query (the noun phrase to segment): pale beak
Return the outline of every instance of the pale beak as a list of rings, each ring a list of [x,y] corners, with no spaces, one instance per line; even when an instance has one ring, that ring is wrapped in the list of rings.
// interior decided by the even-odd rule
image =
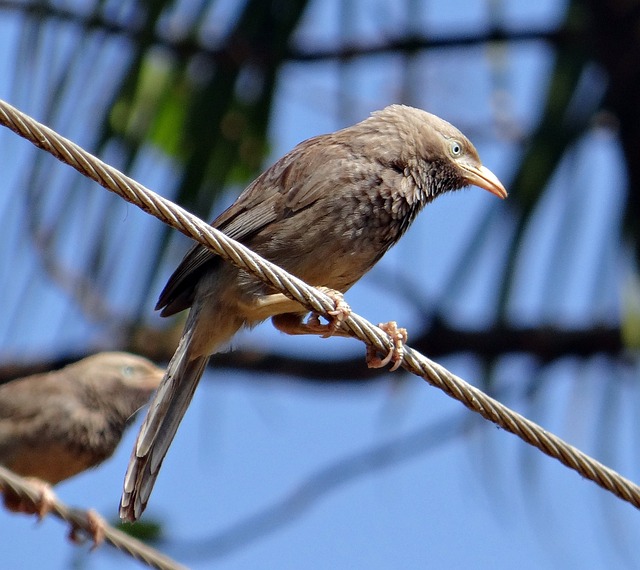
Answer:
[[[481,165],[478,167],[466,164],[458,164],[465,172],[465,179],[471,184],[486,190],[502,199],[506,198],[508,195],[506,190],[496,175],[487,168]]]
[[[155,390],[159,385],[161,381],[164,376],[164,370],[160,369],[159,370],[151,372],[146,376],[144,377],[143,382],[145,388]]]

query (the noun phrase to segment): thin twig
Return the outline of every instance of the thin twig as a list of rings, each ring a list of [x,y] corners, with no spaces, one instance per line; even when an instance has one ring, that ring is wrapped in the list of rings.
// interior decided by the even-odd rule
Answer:
[[[224,258],[297,301],[308,309],[326,315],[335,308],[333,300],[323,293],[292,276],[169,201],[157,195],[85,151],[78,146],[0,100],[0,122],[18,134],[118,195],[202,244]],[[640,509],[640,487],[533,422],[508,408],[406,345],[403,360],[403,367],[462,403],[468,408],[513,434],[624,500]],[[384,353],[393,348],[393,342],[386,333],[356,314],[351,314],[342,324],[353,335]]]

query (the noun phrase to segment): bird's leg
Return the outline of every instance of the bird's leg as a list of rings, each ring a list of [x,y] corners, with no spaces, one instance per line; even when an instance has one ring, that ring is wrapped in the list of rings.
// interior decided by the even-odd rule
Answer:
[[[347,333],[340,330],[343,321],[351,314],[351,310],[349,306],[344,300],[342,293],[325,287],[319,287],[319,289],[331,298],[337,307],[333,310],[328,312],[328,323],[324,324],[320,322],[320,314],[316,312],[312,312],[306,322],[303,322],[303,316],[299,313],[289,313],[279,314],[272,317],[272,322],[275,328],[287,334],[293,335],[308,334],[320,334],[323,338],[327,338],[331,336],[351,336]]]
[[[268,295],[254,297],[250,302],[239,302],[239,309],[249,322],[259,322],[278,314],[285,313],[296,313],[305,312],[306,310],[302,305],[281,293],[277,293]]]
[[[35,477],[27,477],[26,479],[31,485],[37,489],[39,497],[32,501],[20,496],[8,489],[4,489],[4,505],[10,511],[20,513],[37,515],[38,519],[42,520],[51,510],[56,501],[56,497],[49,484]]]
[[[386,323],[381,323],[377,326],[390,336],[394,344],[385,357],[381,359],[378,355],[375,347],[371,345],[367,345],[366,361],[369,368],[381,368],[392,362],[393,364],[390,371],[394,371],[401,365],[404,352],[404,345],[409,337],[406,328],[398,327],[396,321],[390,321]]]
[[[304,314],[296,313],[285,313],[272,317],[272,323],[277,330],[289,335],[320,335],[324,338],[331,336],[339,336],[350,337],[350,334],[337,328],[334,333],[331,329],[331,324],[324,324],[320,322],[317,314],[313,313],[309,316],[308,320],[304,323]]]

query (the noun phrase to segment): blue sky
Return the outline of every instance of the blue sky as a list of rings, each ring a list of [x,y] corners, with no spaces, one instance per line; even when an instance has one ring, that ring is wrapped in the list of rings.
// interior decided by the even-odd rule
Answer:
[[[204,380],[164,464],[147,513],[163,520],[172,539],[165,551],[193,568],[465,568],[623,567],[637,565],[635,510],[480,418],[420,380],[400,372],[363,387],[320,387],[286,378],[249,378],[228,370],[211,371]],[[340,84],[335,64],[287,65],[282,71],[271,124],[272,158],[278,157],[304,138],[344,126],[403,96],[459,126],[476,144],[485,163],[508,184],[515,149],[493,129],[496,88],[507,91],[508,113],[525,129],[535,123],[551,62],[547,47],[532,42],[492,52],[481,49],[465,58],[456,49],[420,59],[417,88],[403,94],[399,64],[389,55],[349,70],[351,87]],[[620,260],[614,257],[593,283],[597,247],[613,248],[611,231],[619,216],[624,179],[617,142],[612,134],[595,128],[555,176],[527,237],[531,253],[521,271],[521,290],[510,308],[517,323],[584,324],[585,320],[618,319]],[[403,241],[347,296],[354,310],[374,322],[396,319],[411,331],[422,326],[412,301],[393,293],[393,281],[413,283],[416,299],[428,304],[440,299],[453,323],[481,327],[489,317],[497,273],[513,225],[507,204],[476,188],[439,199],[423,213]],[[583,363],[565,360],[541,370],[543,390],[525,400],[523,381],[533,366],[525,356],[502,360],[496,377],[506,403],[632,477],[638,467],[623,449],[633,441],[638,392],[630,381],[613,393],[607,380],[628,373],[597,357]],[[8,307],[30,286],[35,290],[14,329],[0,323],[3,352],[7,359],[101,345],[109,340],[72,309],[61,291],[30,284],[39,263],[32,244],[19,232],[27,213],[25,204],[0,192],[0,211],[9,213],[0,252],[13,262],[0,267],[0,280]],[[509,28],[552,26],[561,20],[565,2],[416,2],[421,14],[410,25],[436,35],[484,30],[494,18]],[[48,519],[37,526],[32,519],[0,513],[4,565],[9,568],[69,568],[76,554],[58,520]],[[132,429],[114,457],[98,469],[61,484],[56,492],[70,504],[95,507],[107,517],[115,517],[124,471],[135,435]],[[349,339],[285,338],[266,324],[238,336],[233,345],[288,353],[365,354],[362,346]],[[569,278],[547,293],[542,280],[550,263],[557,261],[552,236],[563,234],[558,210],[581,199],[583,225],[576,228],[585,247],[578,249],[572,236],[565,254]],[[353,5],[364,15],[350,32],[356,41],[375,41],[383,14],[386,33],[401,32],[407,21],[396,3],[362,1]],[[338,3],[314,1],[297,36],[302,45],[332,45],[340,36]],[[454,300],[447,295],[457,255],[486,219],[493,224],[470,280]],[[20,165],[31,152],[9,132],[0,131],[0,162],[8,188],[20,192]],[[328,485],[310,502],[305,494],[287,525],[274,518],[262,527],[255,520],[310,480]],[[133,175],[160,193],[171,185],[171,169],[151,151],[135,165]],[[389,466],[349,477],[345,465],[362,453],[385,442],[399,442],[386,452]],[[124,204],[117,245],[142,236],[158,222]],[[9,17],[0,23],[0,76],[11,77],[18,21]],[[30,94],[0,82],[0,96],[37,116],[38,99],[46,98],[46,74],[33,81],[43,93]],[[131,256],[116,267],[114,300],[125,310],[131,271],[140,262],[133,247]],[[98,214],[107,194],[95,185],[77,222],[77,243],[69,243],[69,256],[82,241],[86,219]],[[90,568],[134,568],[140,565],[105,547],[88,558]],[[482,375],[478,362],[461,354],[440,362],[471,383]],[[57,163],[50,168],[57,189],[75,175]],[[71,120],[65,134],[82,143],[83,131]],[[603,401],[617,409],[615,425],[607,424]],[[422,429],[424,436],[411,454],[411,435]],[[603,290],[593,307],[593,287]],[[341,484],[329,483],[331,477],[345,477]],[[597,164],[596,177],[585,168]]]

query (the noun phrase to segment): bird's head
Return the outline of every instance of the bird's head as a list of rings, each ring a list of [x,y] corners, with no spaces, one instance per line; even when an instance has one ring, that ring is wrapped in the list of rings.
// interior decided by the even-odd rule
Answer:
[[[483,165],[473,144],[456,128],[446,121],[425,111],[404,105],[391,105],[381,110],[374,112],[370,118],[363,122],[378,133],[387,144],[379,146],[380,158],[399,168],[403,168],[416,179],[416,182],[431,199],[442,192],[458,189],[470,185],[478,186],[503,199],[507,197],[507,191],[497,177]],[[388,144],[394,140],[397,144]]]
[[[67,367],[70,376],[74,378],[86,406],[104,410],[114,422],[119,423],[124,429],[124,423],[147,401],[162,379],[164,371],[146,359],[132,354],[121,352],[102,352],[86,358]]]
[[[109,386],[115,391],[138,391],[150,395],[158,386],[163,376],[163,370],[144,358],[133,354],[122,352],[102,352],[86,358],[72,365],[74,371],[88,385],[93,385],[106,390]]]

